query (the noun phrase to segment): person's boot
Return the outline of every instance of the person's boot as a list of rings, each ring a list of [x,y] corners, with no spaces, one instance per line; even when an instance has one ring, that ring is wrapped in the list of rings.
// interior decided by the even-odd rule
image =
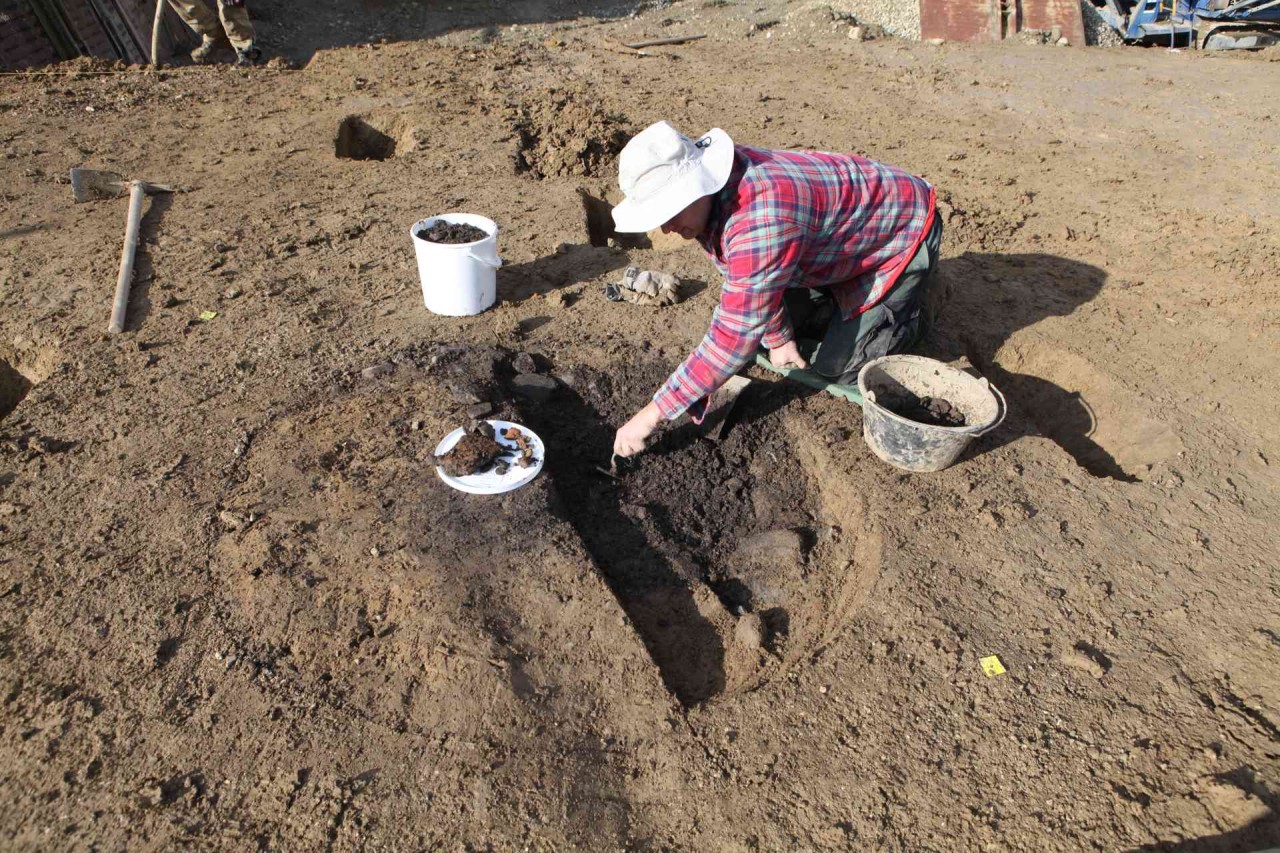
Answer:
[[[191,60],[197,64],[207,64],[212,61],[213,56],[217,48],[217,41],[214,39],[204,38],[200,46],[190,53]]]
[[[251,44],[244,48],[237,49],[237,54],[236,65],[240,67],[251,67],[260,64],[262,57],[262,50]]]

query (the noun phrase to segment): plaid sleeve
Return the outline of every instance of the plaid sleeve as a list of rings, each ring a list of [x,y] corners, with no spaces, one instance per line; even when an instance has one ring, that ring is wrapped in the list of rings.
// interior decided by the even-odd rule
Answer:
[[[803,230],[792,222],[773,213],[755,217],[726,239],[727,249],[725,256],[726,280],[710,328],[699,346],[653,397],[664,418],[671,420],[693,407],[695,420],[700,420],[703,407],[694,405],[713,393],[750,360],[763,341],[770,346],[780,346],[793,338],[783,304],[784,291],[794,276],[803,250]]]

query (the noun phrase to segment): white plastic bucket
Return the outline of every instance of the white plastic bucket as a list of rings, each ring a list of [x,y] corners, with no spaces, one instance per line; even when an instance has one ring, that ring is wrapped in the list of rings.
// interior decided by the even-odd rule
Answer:
[[[468,316],[478,314],[494,304],[496,297],[496,269],[503,264],[497,253],[498,226],[490,219],[475,214],[451,213],[422,219],[410,227],[410,233],[415,249],[425,307],[433,313],[448,316]],[[486,238],[471,243],[459,244],[435,243],[418,237],[416,232],[430,227],[437,221],[475,226],[486,232]]]

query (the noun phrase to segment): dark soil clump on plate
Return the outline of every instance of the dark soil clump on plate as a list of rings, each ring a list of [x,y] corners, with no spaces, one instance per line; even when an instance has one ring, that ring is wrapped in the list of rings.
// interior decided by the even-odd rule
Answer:
[[[467,476],[488,470],[507,449],[494,440],[491,425],[486,436],[481,430],[469,431],[446,453],[436,458],[437,463],[445,470],[446,474],[455,477]]]
[[[462,244],[474,242],[485,239],[489,234],[481,228],[472,225],[459,223],[449,223],[442,220],[438,220],[427,228],[422,228],[417,231],[415,237],[432,242],[446,244]]]
[[[920,397],[904,389],[894,390],[883,387],[875,390],[875,402],[896,414],[909,420],[926,425],[948,427],[961,427],[966,425],[966,419],[963,413],[949,401],[944,398]]]

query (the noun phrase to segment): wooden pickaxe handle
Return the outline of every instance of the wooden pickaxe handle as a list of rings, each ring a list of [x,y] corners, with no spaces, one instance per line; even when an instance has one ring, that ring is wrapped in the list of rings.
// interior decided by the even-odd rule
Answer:
[[[113,334],[123,332],[131,284],[137,240],[140,227],[143,200],[145,193],[145,182],[138,180],[131,180],[130,187],[129,210],[119,273],[108,332]]]

